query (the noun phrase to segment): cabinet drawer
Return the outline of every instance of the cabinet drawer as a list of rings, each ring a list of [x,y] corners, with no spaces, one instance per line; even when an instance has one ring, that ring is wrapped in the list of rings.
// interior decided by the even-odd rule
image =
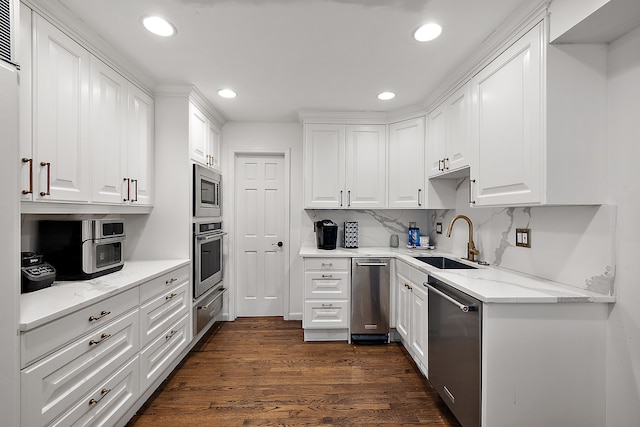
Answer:
[[[349,304],[347,300],[305,300],[305,306],[303,324],[303,328],[308,329],[316,329],[346,328],[349,326]]]
[[[349,280],[350,276],[349,272],[337,271],[331,271],[327,272],[305,272],[305,298],[340,299],[348,299],[349,295]]]
[[[138,311],[136,309],[108,324],[84,336],[42,360],[21,371],[22,422],[24,426],[38,426],[47,424],[92,390],[102,385],[107,377],[117,368],[136,355],[139,350],[139,336]]]
[[[138,398],[140,394],[139,387],[139,365],[137,356],[115,372],[115,373],[76,402],[71,409],[53,422],[51,426],[58,427],[71,425],[85,426],[89,425],[112,426],[122,417]]]
[[[140,365],[141,373],[140,378],[141,384],[141,391],[143,392],[153,383],[187,346],[190,341],[190,325],[189,316],[184,316],[150,344],[140,353]]]
[[[134,288],[82,309],[34,329],[21,334],[21,368],[25,367],[82,335],[108,323],[122,314],[137,306],[139,302],[138,288]]]
[[[396,272],[402,275],[412,282],[416,285],[422,286],[423,282],[427,282],[427,274],[418,269],[411,266],[401,261],[396,260]]]
[[[167,273],[140,285],[140,301],[144,302],[153,297],[165,292],[176,285],[183,282],[189,282],[189,265],[187,265],[171,271]]]
[[[350,258],[305,258],[305,270],[319,270],[323,271],[328,270],[341,270],[350,271],[351,266],[351,262]]]
[[[143,347],[163,333],[170,325],[186,314],[190,313],[191,303],[191,294],[188,282],[184,282],[181,284],[170,288],[161,294],[140,307],[140,333],[141,347]]]

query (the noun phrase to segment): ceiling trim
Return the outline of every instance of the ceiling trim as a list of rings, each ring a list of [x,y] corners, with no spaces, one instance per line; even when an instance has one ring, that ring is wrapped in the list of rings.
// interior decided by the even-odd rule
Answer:
[[[195,85],[160,85],[155,88],[154,95],[168,97],[187,98],[197,106],[201,110],[220,128],[227,122],[226,117],[216,109],[200,91]]]

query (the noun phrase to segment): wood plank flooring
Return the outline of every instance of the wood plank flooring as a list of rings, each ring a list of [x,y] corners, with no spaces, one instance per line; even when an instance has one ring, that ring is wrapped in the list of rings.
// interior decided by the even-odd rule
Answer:
[[[126,427],[280,425],[331,425],[342,426],[375,425],[398,426],[405,425],[460,426],[428,382],[423,378],[402,346],[396,343],[385,345],[352,345],[345,342],[304,342],[301,322],[271,317],[240,318],[233,322],[225,322],[206,334],[179,366],[130,421]]]

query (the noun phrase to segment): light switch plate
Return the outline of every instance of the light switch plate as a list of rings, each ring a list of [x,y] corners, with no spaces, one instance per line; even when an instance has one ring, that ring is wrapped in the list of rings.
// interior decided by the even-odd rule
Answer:
[[[530,231],[532,230],[528,229],[517,228],[516,231],[516,246],[530,248],[531,246]]]
[[[442,234],[442,223],[436,223],[436,234]]]

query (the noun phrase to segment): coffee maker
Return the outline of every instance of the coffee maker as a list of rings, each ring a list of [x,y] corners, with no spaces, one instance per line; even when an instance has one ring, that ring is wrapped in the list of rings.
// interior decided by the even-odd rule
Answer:
[[[320,221],[314,222],[314,228],[316,233],[317,247],[318,249],[322,249],[331,250],[336,248],[337,239],[338,233],[338,225],[330,220],[326,219]]]

